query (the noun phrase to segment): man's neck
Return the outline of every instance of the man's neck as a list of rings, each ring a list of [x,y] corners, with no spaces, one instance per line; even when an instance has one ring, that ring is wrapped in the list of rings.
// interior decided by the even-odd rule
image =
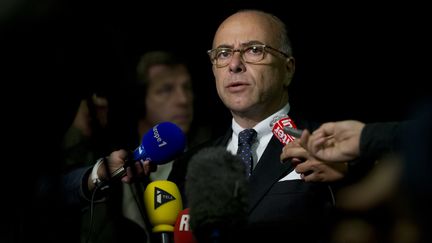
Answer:
[[[246,128],[252,128],[257,124],[278,111],[284,107],[286,104],[287,106],[288,101],[284,101],[286,102],[281,102],[278,106],[274,106],[274,108],[263,107],[256,109],[256,108],[251,112],[252,111],[241,112],[231,111],[233,118],[241,127]]]

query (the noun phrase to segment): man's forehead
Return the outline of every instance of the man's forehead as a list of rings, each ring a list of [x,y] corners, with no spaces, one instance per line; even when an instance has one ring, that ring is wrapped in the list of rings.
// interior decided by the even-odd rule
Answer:
[[[148,69],[150,79],[152,80],[155,78],[165,77],[167,76],[178,75],[182,73],[188,73],[186,68],[184,65],[180,64],[176,65],[172,65],[158,64],[159,65],[154,65],[149,68],[149,71]]]
[[[190,76],[185,66],[183,65],[167,66],[169,65],[155,65],[150,68],[149,73],[149,77],[152,85],[159,83],[162,83],[170,81],[180,80],[184,80],[188,81],[190,80]]]
[[[272,35],[274,28],[273,29],[269,22],[264,19],[266,18],[258,17],[258,19],[244,17],[239,17],[231,18],[227,19],[220,27],[217,31],[215,35],[213,44],[215,48],[222,45],[229,46],[241,46],[251,42],[262,43],[266,43],[271,42],[270,38],[271,38],[275,35]]]

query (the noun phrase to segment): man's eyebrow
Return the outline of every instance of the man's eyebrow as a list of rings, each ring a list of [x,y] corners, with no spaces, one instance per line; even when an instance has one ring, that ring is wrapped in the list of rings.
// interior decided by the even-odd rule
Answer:
[[[241,44],[242,47],[244,47],[257,44],[264,44],[260,41],[256,40],[252,40]],[[233,48],[233,45],[223,44],[220,45],[215,48]]]
[[[233,46],[231,45],[226,44],[222,44],[216,47],[217,48],[233,48]]]
[[[247,46],[259,44],[264,44],[260,41],[256,40],[252,40],[241,44],[241,46]]]

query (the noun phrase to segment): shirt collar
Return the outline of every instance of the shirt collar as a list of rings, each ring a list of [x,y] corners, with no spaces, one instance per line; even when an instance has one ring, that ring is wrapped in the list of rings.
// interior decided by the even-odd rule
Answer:
[[[289,103],[286,104],[286,105],[279,110],[260,122],[253,127],[253,129],[255,129],[257,133],[257,139],[260,140],[260,138],[271,133],[272,133],[272,127],[270,127],[270,124],[274,117],[279,116],[287,115],[290,109]],[[238,137],[238,135],[241,131],[245,129],[240,126],[233,118],[232,120],[232,124],[233,136]]]

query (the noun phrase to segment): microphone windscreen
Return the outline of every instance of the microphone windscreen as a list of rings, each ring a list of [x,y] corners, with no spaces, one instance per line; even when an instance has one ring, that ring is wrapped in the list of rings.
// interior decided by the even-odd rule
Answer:
[[[186,177],[185,191],[190,210],[190,226],[198,240],[197,234],[215,229],[226,230],[234,230],[238,225],[243,225],[247,221],[248,199],[248,186],[245,174],[245,166],[238,157],[230,153],[223,147],[210,147],[201,150],[191,158],[188,167]]]
[[[189,223],[190,216],[189,213],[189,208],[186,208],[180,212],[177,218],[174,228],[174,242],[177,243],[195,243],[197,242],[194,237],[191,230]]]
[[[152,163],[159,164],[163,164],[168,162],[174,159],[185,150],[186,144],[186,138],[184,134],[180,128],[173,123],[169,122],[163,122],[156,125],[151,129],[143,136],[141,145],[133,152],[133,161],[149,159]]]
[[[169,181],[163,180],[153,181],[154,182],[149,183],[144,192],[144,201],[146,210],[149,220],[153,227],[152,232],[156,233],[163,232],[174,232],[174,225],[176,221],[178,214],[183,208],[181,195],[179,190],[175,183]]]

